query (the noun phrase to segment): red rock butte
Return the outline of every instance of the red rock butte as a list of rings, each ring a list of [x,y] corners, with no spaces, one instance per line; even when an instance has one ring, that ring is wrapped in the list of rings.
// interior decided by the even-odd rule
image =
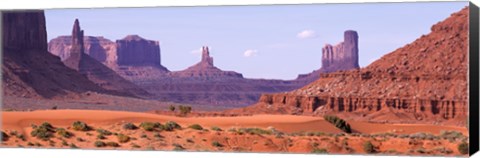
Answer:
[[[171,72],[170,75],[174,77],[179,77],[200,78],[207,79],[214,78],[243,78],[243,75],[239,73],[232,71],[224,71],[214,66],[214,61],[213,57],[210,56],[210,54],[209,50],[207,46],[203,46],[202,49],[202,54],[201,61],[195,65],[191,66],[186,69],[181,71]]]

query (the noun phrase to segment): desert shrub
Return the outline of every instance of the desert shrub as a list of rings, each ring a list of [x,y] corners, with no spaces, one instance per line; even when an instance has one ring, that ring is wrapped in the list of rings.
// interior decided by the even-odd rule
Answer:
[[[463,154],[468,154],[469,150],[469,144],[467,142],[463,142],[459,144],[457,148],[460,153]]]
[[[64,146],[68,146],[69,144],[64,140],[62,140],[62,145]]]
[[[352,132],[351,129],[350,125],[344,120],[336,116],[326,115],[325,114],[324,119],[332,124],[336,127],[347,133],[351,133]]]
[[[155,133],[153,136],[153,137],[158,138],[162,138],[164,137],[159,134],[160,133]]]
[[[444,139],[452,140],[464,138],[465,137],[461,132],[453,131],[443,131],[443,129],[440,133],[440,137]]]
[[[6,135],[8,134],[2,131],[1,134],[1,138],[2,136],[1,140],[3,141],[7,141],[9,137],[10,136]]]
[[[76,140],[80,142],[84,142],[85,140],[82,138],[78,137]]]
[[[102,135],[108,136],[113,134],[112,133],[112,132],[109,131],[104,129],[97,129],[96,132]]]
[[[371,142],[369,141],[368,141],[364,143],[363,146],[363,150],[367,153],[373,153],[375,152],[375,148]]]
[[[212,144],[212,146],[217,147],[223,147],[223,145],[217,141],[213,141]]]
[[[174,105],[170,105],[169,108],[170,111],[173,112],[174,112],[176,108],[175,107]]]
[[[328,153],[327,149],[323,148],[314,148],[312,151],[312,153],[318,153],[316,154],[324,153]]]
[[[91,128],[85,123],[80,121],[76,121],[74,122],[73,122],[72,126],[74,130],[79,131],[89,131]]]
[[[117,136],[118,142],[123,143],[125,143],[129,141],[130,139],[130,137],[126,135],[122,134],[118,134]]]
[[[157,122],[158,123],[148,122],[142,122],[140,125],[141,128],[147,131],[153,131],[157,128],[161,127],[162,126],[161,124]]]
[[[106,145],[106,143],[102,141],[95,141],[94,144],[95,147],[105,147]]]
[[[37,126],[32,130],[31,135],[32,136],[45,141],[50,139],[53,135],[55,131],[52,125],[47,122],[46,122],[39,126]]]
[[[73,136],[73,135],[72,133],[68,131],[63,128],[59,128],[57,129],[56,130],[56,134],[57,134],[65,138],[69,138]]]
[[[33,146],[35,145],[31,142],[28,142],[27,145],[29,146]]]
[[[164,128],[166,131],[173,131],[175,129],[181,129],[181,126],[175,122],[171,121],[169,121],[165,123]]]
[[[106,139],[106,137],[102,134],[98,134],[97,137],[97,139]]]
[[[256,134],[260,135],[264,134],[269,135],[273,133],[271,131],[258,128],[241,128],[237,131],[244,133],[247,133],[252,135]]]
[[[79,148],[74,144],[72,143],[68,146],[70,146],[70,148]]]
[[[132,123],[127,123],[123,125],[123,129],[128,130],[133,130],[138,129],[138,127]]]
[[[131,146],[133,148],[139,148],[142,147],[134,143],[132,143]]]
[[[118,143],[114,142],[107,142],[106,145],[112,147],[119,147],[120,145]]]
[[[180,105],[179,107],[180,113],[184,116],[185,116],[191,112],[192,108],[191,106],[184,106]]]
[[[211,130],[216,131],[222,131],[222,129],[216,126],[212,127],[211,126]]]
[[[184,147],[179,144],[173,143],[175,144],[171,144],[175,147],[174,148],[173,150],[176,151],[181,151],[185,149]]]
[[[190,125],[189,128],[197,130],[203,130],[203,127],[201,125],[197,124],[192,124],[194,125]]]
[[[194,143],[193,139],[192,139],[189,138],[185,140],[189,143]]]

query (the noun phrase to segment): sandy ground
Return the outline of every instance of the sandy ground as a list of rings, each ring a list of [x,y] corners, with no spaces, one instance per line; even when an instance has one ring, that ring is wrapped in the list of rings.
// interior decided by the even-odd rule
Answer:
[[[442,130],[451,130],[467,134],[467,129],[447,126],[395,124],[378,124],[362,122],[348,121],[357,135],[344,134],[337,128],[319,117],[284,115],[261,115],[230,117],[179,117],[144,113],[113,111],[87,110],[45,110],[41,111],[21,112],[2,112],[2,131],[8,133],[17,132],[25,136],[25,141],[11,134],[8,140],[2,142],[2,146],[12,147],[71,148],[71,143],[80,148],[98,148],[93,145],[96,141],[111,142],[119,142],[114,134],[102,139],[97,138],[98,133],[94,130],[101,128],[116,133],[128,135],[131,139],[125,143],[119,143],[120,147],[102,147],[102,149],[156,150],[218,151],[235,152],[273,152],[310,153],[321,150],[330,153],[364,154],[363,145],[366,141],[370,141],[375,146],[376,154],[417,155],[461,155],[456,147],[466,138],[449,140],[440,138],[431,140],[412,138],[404,138],[389,136],[381,136],[363,135],[379,133],[410,134],[419,132],[437,134]],[[73,133],[73,138],[64,138],[57,134],[49,140],[45,141],[31,136],[32,124],[38,125],[44,122],[49,122],[56,128],[64,128]],[[174,131],[145,131],[144,129],[128,130],[121,128],[127,122],[138,125],[143,121],[159,122],[174,121],[180,124],[184,128]],[[252,134],[236,132],[228,129],[237,128],[248,128],[275,129],[285,134]],[[72,123],[78,120],[85,122],[94,129],[90,131],[74,131],[71,127]],[[205,130],[196,130],[187,127],[192,124],[200,124]],[[211,130],[212,126],[220,127],[222,131]],[[212,145],[216,142],[222,145]],[[306,134],[314,132],[318,134]]]

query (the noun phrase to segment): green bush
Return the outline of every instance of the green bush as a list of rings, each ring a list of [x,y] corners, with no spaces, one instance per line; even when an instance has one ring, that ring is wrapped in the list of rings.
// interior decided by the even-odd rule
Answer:
[[[117,136],[118,142],[123,143],[125,143],[129,141],[130,139],[130,137],[126,135],[122,134],[118,134]]]
[[[350,125],[344,120],[336,116],[325,115],[324,118],[324,119],[332,124],[336,127],[347,133],[351,133],[352,132],[351,129]]]
[[[465,142],[463,142],[459,144],[457,148],[458,148],[458,151],[462,154],[468,154],[469,152],[469,144]]]
[[[373,153],[375,152],[375,148],[371,142],[369,141],[368,141],[364,143],[363,146],[363,150],[367,153]]]
[[[133,130],[138,129],[138,127],[132,123],[127,123],[123,125],[123,129],[128,130]]]
[[[164,127],[166,131],[173,131],[175,129],[181,129],[181,126],[175,122],[171,121],[167,121],[169,122],[166,122]]]
[[[201,125],[197,124],[192,124],[194,125],[190,125],[189,128],[197,130],[203,130],[203,127]]]
[[[32,136],[45,141],[50,139],[53,135],[55,131],[52,125],[47,122],[46,122],[39,126],[34,126],[36,127],[32,130],[31,135]]]
[[[212,146],[217,147],[223,147],[223,145],[217,141],[213,141],[212,144]]]
[[[97,139],[106,139],[106,137],[102,134],[98,134],[97,137]]]
[[[327,149],[323,148],[314,148],[312,151],[312,153],[318,153],[316,154],[323,153],[328,153]]]
[[[112,133],[112,132],[109,131],[104,129],[97,129],[96,132],[102,135],[108,136],[113,134]]]
[[[241,134],[246,133],[253,135],[255,134],[260,135],[266,134],[267,135],[271,135],[272,133],[271,131],[258,128],[240,128],[239,130],[238,128],[237,134]]]
[[[192,108],[191,106],[184,106],[180,105],[179,107],[180,113],[184,116],[185,116],[191,112]]]
[[[73,135],[72,133],[68,131],[63,128],[59,128],[57,129],[56,130],[56,134],[57,134],[65,138],[69,138],[73,136]]]
[[[158,123],[148,122],[142,122],[140,125],[140,127],[147,131],[153,131],[157,128],[160,128],[162,125],[161,124],[157,122]]]
[[[94,143],[95,147],[105,147],[106,145],[106,143],[102,141],[97,141]]]
[[[211,127],[211,130],[216,131],[222,131],[222,129],[218,127],[214,126],[215,127]]]
[[[79,121],[75,121],[72,125],[73,129],[77,131],[89,131],[91,129],[86,123]]]
[[[107,142],[106,145],[112,147],[119,147],[120,145],[118,143],[114,142]]]

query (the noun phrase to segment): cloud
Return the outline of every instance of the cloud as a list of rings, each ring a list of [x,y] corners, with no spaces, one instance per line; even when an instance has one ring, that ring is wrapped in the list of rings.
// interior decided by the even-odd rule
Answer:
[[[304,39],[315,38],[317,36],[315,31],[311,30],[304,30],[302,31],[297,34],[297,38]]]
[[[252,57],[257,55],[258,54],[258,50],[250,49],[248,50],[247,50],[243,53],[244,57]]]
[[[202,52],[202,47],[200,47],[200,48],[192,50],[192,51],[189,52],[192,54],[201,54]],[[208,47],[208,48],[211,52],[212,48],[212,47]]]
[[[200,54],[202,52],[202,48],[200,46],[200,48],[190,51],[191,54]]]

